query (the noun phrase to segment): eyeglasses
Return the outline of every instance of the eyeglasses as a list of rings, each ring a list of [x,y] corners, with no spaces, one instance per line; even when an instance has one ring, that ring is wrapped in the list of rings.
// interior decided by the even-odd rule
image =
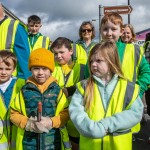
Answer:
[[[86,31],[90,33],[92,30],[90,29],[83,29],[81,30],[84,34]]]

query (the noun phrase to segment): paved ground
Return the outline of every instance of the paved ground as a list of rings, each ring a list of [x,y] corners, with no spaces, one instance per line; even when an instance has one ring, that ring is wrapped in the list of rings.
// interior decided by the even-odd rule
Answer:
[[[150,150],[150,117],[146,114],[145,113],[145,118],[146,118],[141,124],[141,129],[139,133],[135,135],[135,141],[133,143],[133,150]]]

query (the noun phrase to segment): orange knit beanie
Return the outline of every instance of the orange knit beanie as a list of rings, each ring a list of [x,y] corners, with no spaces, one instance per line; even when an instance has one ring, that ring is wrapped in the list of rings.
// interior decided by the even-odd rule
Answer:
[[[40,66],[49,68],[51,71],[52,73],[54,70],[54,66],[55,68],[54,61],[54,56],[52,52],[51,51],[44,48],[41,48],[37,49],[31,52],[29,59],[28,67],[30,71],[31,69],[31,67],[36,66]]]

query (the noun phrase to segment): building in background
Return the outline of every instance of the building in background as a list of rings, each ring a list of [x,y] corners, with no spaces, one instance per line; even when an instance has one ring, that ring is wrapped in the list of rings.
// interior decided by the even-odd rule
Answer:
[[[137,41],[136,43],[141,46],[143,46],[144,42],[145,42],[145,38],[147,33],[150,33],[150,28],[149,28],[147,29],[146,29],[142,31],[136,33],[136,37]]]
[[[5,14],[12,19],[16,20],[20,20],[18,21],[25,26],[26,24],[15,15],[2,4],[3,9]]]

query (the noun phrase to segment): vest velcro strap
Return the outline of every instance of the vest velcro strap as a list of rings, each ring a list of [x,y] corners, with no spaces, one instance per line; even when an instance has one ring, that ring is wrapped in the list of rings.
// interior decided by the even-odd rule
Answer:
[[[108,135],[115,136],[116,136],[129,133],[131,132],[131,129],[121,132],[108,133]]]

